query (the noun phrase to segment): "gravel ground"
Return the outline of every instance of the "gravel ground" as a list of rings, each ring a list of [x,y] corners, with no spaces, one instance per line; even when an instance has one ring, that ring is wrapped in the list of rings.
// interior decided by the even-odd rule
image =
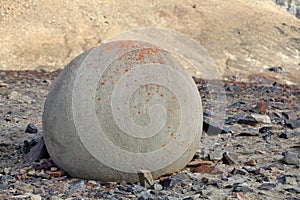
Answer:
[[[210,111],[215,93],[209,93],[205,81],[196,80],[203,102],[205,121],[204,127],[209,126],[221,130],[222,134],[211,136],[204,135],[201,145],[192,162],[180,172],[162,177],[154,182],[153,186],[146,188],[137,183],[115,182],[106,183],[95,180],[82,180],[70,177],[55,166],[51,159],[46,157],[31,163],[24,160],[24,156],[43,134],[41,121],[44,102],[52,81],[57,76],[58,72],[51,72],[39,71],[0,71],[0,199],[142,199],[186,199],[279,199],[300,200],[300,175],[299,171],[300,141],[300,89],[295,86],[282,84],[261,78],[252,83],[237,82],[233,76],[224,81],[226,101],[226,122],[224,127],[218,126],[217,113],[212,115]]]

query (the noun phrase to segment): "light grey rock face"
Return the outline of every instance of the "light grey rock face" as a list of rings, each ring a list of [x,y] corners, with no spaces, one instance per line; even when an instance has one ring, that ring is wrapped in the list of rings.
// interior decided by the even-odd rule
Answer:
[[[271,0],[274,2],[287,10],[290,14],[294,15],[298,18],[300,18],[300,0]]]
[[[62,72],[54,83],[48,95],[44,110],[43,119],[44,138],[49,154],[57,165],[72,176],[90,179],[99,179],[103,181],[139,181],[138,171],[145,170],[150,171],[154,179],[164,174],[174,172],[183,168],[192,158],[199,146],[202,127],[202,112],[200,96],[193,80],[180,63],[167,52],[145,42],[125,41],[118,41],[104,44],[85,52],[73,60]]]

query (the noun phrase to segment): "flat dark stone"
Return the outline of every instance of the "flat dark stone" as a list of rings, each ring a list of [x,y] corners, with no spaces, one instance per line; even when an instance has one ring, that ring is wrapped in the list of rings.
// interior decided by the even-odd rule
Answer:
[[[259,129],[259,133],[266,133],[271,131],[272,129],[272,127],[262,127],[260,128]]]
[[[43,139],[40,139],[35,146],[30,149],[29,153],[25,154],[24,156],[24,160],[28,162],[34,162],[39,159],[45,158],[49,158],[50,157],[47,150]]]
[[[295,129],[300,128],[300,118],[298,119],[287,119],[285,120],[285,124],[290,128]]]
[[[207,134],[208,135],[212,135],[210,136],[215,135],[222,134],[231,132],[230,129],[229,129],[225,127],[219,126],[209,121],[205,120],[203,122],[203,129]]]
[[[27,133],[38,133],[38,129],[32,124],[28,124],[25,131]]]
[[[258,122],[255,118],[251,117],[247,117],[243,118],[238,119],[237,123],[238,122],[240,124],[245,124],[253,126],[255,126],[259,123]]]
[[[259,190],[268,190],[272,189],[276,187],[276,184],[270,183],[265,183],[258,187]]]

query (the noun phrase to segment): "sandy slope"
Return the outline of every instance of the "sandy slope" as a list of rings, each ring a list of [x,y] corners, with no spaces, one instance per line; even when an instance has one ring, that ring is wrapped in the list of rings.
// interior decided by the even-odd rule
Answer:
[[[188,35],[201,43],[214,59],[222,74],[232,74],[252,72],[263,72],[270,66],[283,66],[284,73],[280,75],[282,79],[288,79],[297,80],[300,75],[300,20],[286,12],[270,0],[229,0],[225,1],[211,0],[204,1],[198,0],[173,0],[167,1],[151,0],[147,1],[111,0],[100,1],[96,0],[49,0],[1,0],[0,9],[0,69],[35,69],[41,67],[51,70],[64,67],[69,61],[81,52],[98,44],[105,39],[126,30],[148,26],[169,28]]]

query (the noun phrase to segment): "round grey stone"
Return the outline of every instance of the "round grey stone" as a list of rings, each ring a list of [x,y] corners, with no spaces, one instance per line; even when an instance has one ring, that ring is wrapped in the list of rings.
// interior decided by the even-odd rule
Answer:
[[[56,164],[70,175],[76,177],[90,179],[99,179],[103,181],[139,181],[138,172],[144,169],[150,171],[154,179],[164,174],[174,172],[184,168],[192,158],[199,146],[202,127],[202,113],[201,100],[193,80],[182,65],[168,52],[146,42],[134,41],[118,41],[103,44],[81,54],[67,65],[53,84],[47,98],[44,109],[43,120],[44,139],[48,152]]]

